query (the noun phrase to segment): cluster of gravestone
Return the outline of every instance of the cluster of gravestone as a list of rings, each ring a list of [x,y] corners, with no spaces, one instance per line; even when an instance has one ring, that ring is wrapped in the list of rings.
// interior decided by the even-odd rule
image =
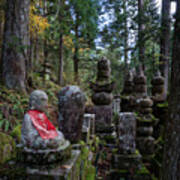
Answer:
[[[166,98],[164,90],[164,79],[159,72],[156,73],[151,82],[151,87],[148,92],[147,85],[147,79],[142,69],[140,67],[136,73],[128,72],[125,79],[124,84],[123,90],[121,94],[116,96],[113,103],[114,111],[118,115],[117,122],[117,134],[119,141],[119,149],[118,153],[114,156],[114,160],[113,164],[114,168],[110,176],[113,179],[118,180],[119,178],[130,179],[141,179],[145,180],[148,179],[152,179],[156,176],[159,179],[162,160],[162,145],[163,127],[167,114]],[[147,92],[152,93],[149,96]]]
[[[122,179],[141,180],[148,180],[152,179],[151,173],[152,165],[151,161],[156,148],[156,143],[161,133],[161,128],[164,112],[158,105],[165,102],[164,89],[164,80],[158,72],[152,80],[152,97],[147,95],[146,77],[141,69],[133,76],[131,72],[127,74],[122,95],[113,96],[112,92],[115,87],[115,83],[111,79],[111,74],[110,61],[103,57],[97,64],[97,77],[95,81],[90,83],[90,87],[92,90],[92,102],[95,104],[90,108],[85,105],[86,99],[84,94],[78,86],[68,86],[61,89],[58,96],[59,101],[58,106],[59,108],[58,131],[48,119],[46,115],[48,98],[45,92],[38,90],[33,91],[30,96],[29,103],[29,109],[25,115],[22,125],[21,134],[21,143],[17,145],[17,157],[15,161],[11,163],[13,171],[13,178],[20,179],[48,179],[71,180],[89,180],[98,179],[117,180]],[[108,163],[108,168],[103,171],[102,170],[107,164],[101,167],[104,158]],[[12,180],[12,174],[7,174],[1,177],[8,180],[9,175]],[[159,128],[154,131],[155,126]]]

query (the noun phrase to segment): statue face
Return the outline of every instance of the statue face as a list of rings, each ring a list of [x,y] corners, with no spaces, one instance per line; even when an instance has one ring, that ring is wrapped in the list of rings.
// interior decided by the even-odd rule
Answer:
[[[30,96],[30,109],[38,110],[41,111],[45,111],[47,109],[48,103],[48,98],[47,94],[43,91],[39,90],[36,90],[32,92]]]

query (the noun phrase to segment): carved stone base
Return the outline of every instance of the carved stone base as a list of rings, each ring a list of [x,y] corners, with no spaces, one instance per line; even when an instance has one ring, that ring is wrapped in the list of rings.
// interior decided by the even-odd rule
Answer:
[[[113,155],[112,166],[113,166],[112,169],[109,174],[107,179],[110,180],[121,180],[119,179],[128,180],[151,180],[151,176],[148,170],[146,169],[141,160],[141,156],[138,152],[138,151],[134,154],[117,154]]]
[[[21,144],[17,145],[17,151],[18,149],[17,157],[17,161],[22,163],[29,164],[32,166],[43,165],[48,165],[54,163],[59,162],[70,157],[71,151],[71,147],[69,141],[65,141],[65,144],[64,144],[57,149],[40,149],[36,150],[34,149],[30,149],[26,147],[23,147]]]
[[[141,163],[141,155],[138,153],[134,154],[115,154],[113,157],[113,158],[112,162],[113,168],[120,169],[124,169],[131,170],[129,169],[133,170],[132,169],[136,170],[140,169],[142,164]]]
[[[81,159],[80,158],[80,151],[78,150],[72,150],[71,153],[71,157],[57,164],[51,164],[45,167],[40,165],[36,167],[32,167],[31,165],[27,166],[29,165],[21,163],[18,162],[12,166],[11,164],[11,167],[9,171],[9,173],[5,171],[0,173],[0,179],[11,179],[30,180],[41,180],[39,179],[48,180],[56,180],[54,179],[63,180],[70,180],[68,179],[75,180],[79,180],[81,175],[80,172],[81,167],[80,164]]]

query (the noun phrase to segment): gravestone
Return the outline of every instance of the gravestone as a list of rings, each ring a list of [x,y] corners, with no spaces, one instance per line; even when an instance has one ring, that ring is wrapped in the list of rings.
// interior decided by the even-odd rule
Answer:
[[[136,147],[135,138],[136,140],[136,119],[133,113],[119,113],[118,128],[118,136],[119,146],[118,144],[119,149],[119,153],[124,154],[131,154],[135,153]]]
[[[136,180],[134,179],[140,180],[138,179],[147,180],[151,180],[151,177],[148,171],[144,166],[141,160],[141,155],[136,149],[136,121],[135,114],[130,112],[122,112],[124,113],[119,113],[118,126],[117,130],[118,138],[118,150],[117,152],[113,154],[112,161],[112,168],[109,175],[107,179],[109,180],[114,179],[112,180],[129,179]],[[143,170],[141,169],[146,169],[146,173],[142,175],[139,173]]]
[[[83,120],[84,116],[85,104],[86,99],[84,94],[78,86],[66,86],[60,91],[58,96],[59,100],[59,117],[58,121],[59,125],[59,128],[63,133],[66,139],[70,140],[73,143],[77,143],[80,139],[81,141],[82,130]]]

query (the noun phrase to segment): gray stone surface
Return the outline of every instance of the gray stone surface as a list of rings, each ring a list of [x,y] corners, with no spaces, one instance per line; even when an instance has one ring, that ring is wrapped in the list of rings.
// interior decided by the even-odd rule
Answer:
[[[134,113],[130,113],[126,112],[127,113],[119,113],[118,128],[118,133],[117,131],[119,143],[119,153],[122,154],[131,154],[135,153],[136,147],[136,140],[135,142],[136,136],[136,119]]]
[[[81,90],[78,86],[65,86],[59,93],[59,97],[58,95],[59,101],[59,117],[58,121],[59,125],[59,128],[63,133],[66,139],[67,139],[74,143],[79,141],[81,139],[82,129],[83,119],[85,107],[85,101],[86,101],[84,93]]]

